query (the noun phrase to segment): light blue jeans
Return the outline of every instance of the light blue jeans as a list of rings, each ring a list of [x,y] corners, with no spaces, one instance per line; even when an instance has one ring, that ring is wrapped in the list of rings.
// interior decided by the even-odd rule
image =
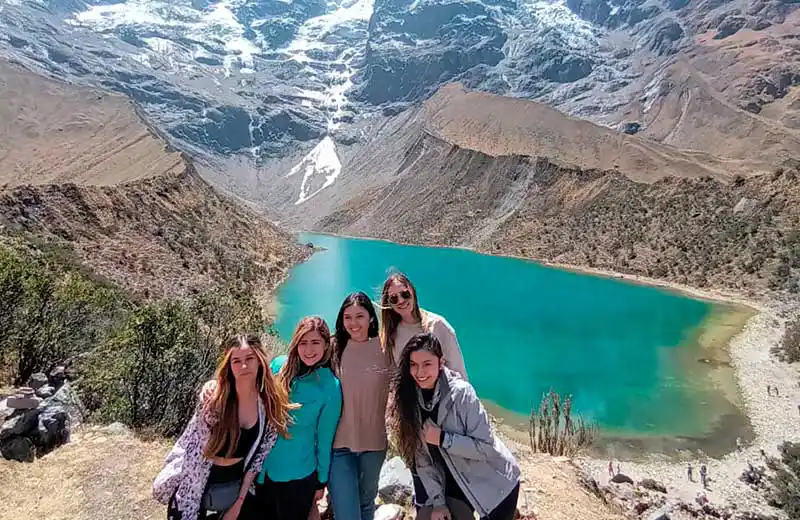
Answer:
[[[333,450],[328,487],[332,503],[335,520],[373,520],[375,509],[375,501],[378,490],[379,476],[387,451],[375,451],[353,452],[345,448]]]

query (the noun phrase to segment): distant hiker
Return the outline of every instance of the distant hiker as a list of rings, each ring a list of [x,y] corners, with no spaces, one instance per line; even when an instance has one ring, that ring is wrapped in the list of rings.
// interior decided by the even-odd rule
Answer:
[[[378,336],[378,320],[375,308],[367,295],[361,292],[348,295],[340,307],[336,321],[333,351],[333,368],[340,381],[343,398],[343,406],[334,441],[328,490],[334,518],[342,520],[373,520],[380,473],[388,447],[385,416],[389,391],[391,363],[381,346]]]
[[[256,498],[262,518],[274,520],[305,520],[318,501],[322,498],[329,479],[333,443],[342,408],[342,395],[339,381],[330,368],[332,355],[331,336],[326,322],[321,317],[306,317],[299,322],[291,339],[287,355],[277,357],[271,363],[271,369],[279,385],[288,393],[290,402],[299,404],[300,408],[292,411],[287,438],[279,437],[262,466],[257,481]]]
[[[255,518],[246,512],[252,500],[251,486],[264,460],[272,448],[279,434],[286,435],[290,406],[286,391],[276,383],[269,368],[267,354],[258,337],[240,335],[223,342],[224,353],[216,371],[216,381],[210,398],[202,397],[193,417],[166,458],[164,466],[153,483],[153,495],[159,502],[168,505],[168,520],[187,520],[233,518],[246,519]]]
[[[700,468],[700,475],[701,481],[703,488],[707,488],[707,466],[703,463]]]
[[[514,457],[505,445],[494,433],[487,414],[473,387],[464,379],[444,365],[444,356],[440,342],[431,332],[412,336],[403,350],[399,365],[399,372],[393,382],[390,407],[390,427],[398,452],[410,467],[415,467],[416,477],[422,482],[414,499],[418,508],[417,520],[472,519],[475,511],[481,520],[512,520],[515,516],[520,487],[520,468]]]
[[[616,473],[619,474],[621,473],[620,464],[621,463],[617,462],[616,469]]]
[[[775,394],[776,397],[780,397],[779,390],[777,386],[775,386],[773,387]]]
[[[691,463],[691,462],[687,464],[687,473],[688,479],[690,482],[694,482],[693,471],[693,467]]]
[[[762,448],[758,451],[760,451],[760,456],[761,454],[762,458],[766,460],[767,459],[767,455],[764,449]]]
[[[613,463],[613,459],[610,459],[608,463],[608,470],[609,476],[613,477],[614,476]]]
[[[736,448],[738,451],[742,451],[743,448],[742,443],[741,437],[737,437],[735,443],[736,441]]]
[[[767,390],[768,396],[771,396],[772,395],[771,390],[771,385],[768,384],[767,386]]]
[[[380,337],[385,352],[389,353],[395,365],[399,365],[403,349],[410,338],[417,333],[429,332],[436,336],[442,346],[445,366],[458,374],[466,380],[468,379],[462,353],[454,330],[444,317],[438,315],[420,308],[415,287],[403,273],[394,273],[385,280],[382,290],[380,303],[381,313],[381,326]]]

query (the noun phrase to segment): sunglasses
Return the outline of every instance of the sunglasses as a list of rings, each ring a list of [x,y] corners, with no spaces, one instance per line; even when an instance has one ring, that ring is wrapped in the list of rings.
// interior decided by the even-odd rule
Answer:
[[[397,294],[390,295],[389,300],[390,304],[394,305],[398,304],[400,298],[407,300],[411,299],[411,292],[408,290],[404,290]]]

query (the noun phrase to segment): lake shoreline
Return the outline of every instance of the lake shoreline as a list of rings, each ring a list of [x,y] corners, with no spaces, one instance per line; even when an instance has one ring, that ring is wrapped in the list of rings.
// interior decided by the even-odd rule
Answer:
[[[623,458],[620,462],[622,472],[637,480],[652,478],[665,483],[671,495],[691,502],[702,490],[700,483],[688,482],[686,464],[692,460],[696,478],[700,462],[707,464],[711,483],[706,495],[714,503],[735,505],[741,509],[766,509],[774,513],[765,503],[760,494],[738,480],[748,463],[761,464],[760,450],[776,456],[778,444],[786,440],[800,441],[800,422],[799,418],[800,392],[797,383],[800,372],[799,368],[778,361],[770,352],[782,340],[789,315],[800,310],[800,303],[780,301],[767,295],[745,295],[731,291],[711,288],[702,289],[662,280],[601,269],[549,262],[513,255],[501,255],[461,246],[407,244],[379,238],[355,237],[331,233],[308,233],[360,240],[373,240],[410,246],[459,249],[487,255],[518,259],[556,269],[594,276],[604,277],[664,289],[702,300],[751,309],[753,313],[740,331],[731,338],[727,346],[743,413],[752,426],[753,438],[741,451],[736,451],[734,442],[730,447],[730,452],[715,459],[695,452],[676,453],[673,457],[656,453],[632,460]],[[608,483],[607,460],[584,456],[576,458],[576,462],[602,484]],[[501,417],[499,429],[503,437],[524,449],[526,432],[504,425]],[[780,397],[767,396],[766,389],[768,383],[780,389]]]

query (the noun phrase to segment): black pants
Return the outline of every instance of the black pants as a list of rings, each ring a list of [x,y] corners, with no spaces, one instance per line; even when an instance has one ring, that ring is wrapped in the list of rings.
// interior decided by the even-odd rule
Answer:
[[[256,486],[256,502],[259,507],[261,518],[268,518],[272,520],[307,520],[314,501],[314,496],[317,490],[317,480],[316,471],[306,478],[285,482],[276,482],[266,478],[264,484]]]
[[[513,520],[515,516],[520,488],[520,482],[515,487],[503,501],[499,504],[486,516],[481,518],[481,520]],[[448,496],[446,491],[447,506],[454,520],[473,519],[473,509],[470,504],[460,499],[454,499]],[[418,508],[417,520],[429,520],[432,512],[434,508],[428,507]]]

